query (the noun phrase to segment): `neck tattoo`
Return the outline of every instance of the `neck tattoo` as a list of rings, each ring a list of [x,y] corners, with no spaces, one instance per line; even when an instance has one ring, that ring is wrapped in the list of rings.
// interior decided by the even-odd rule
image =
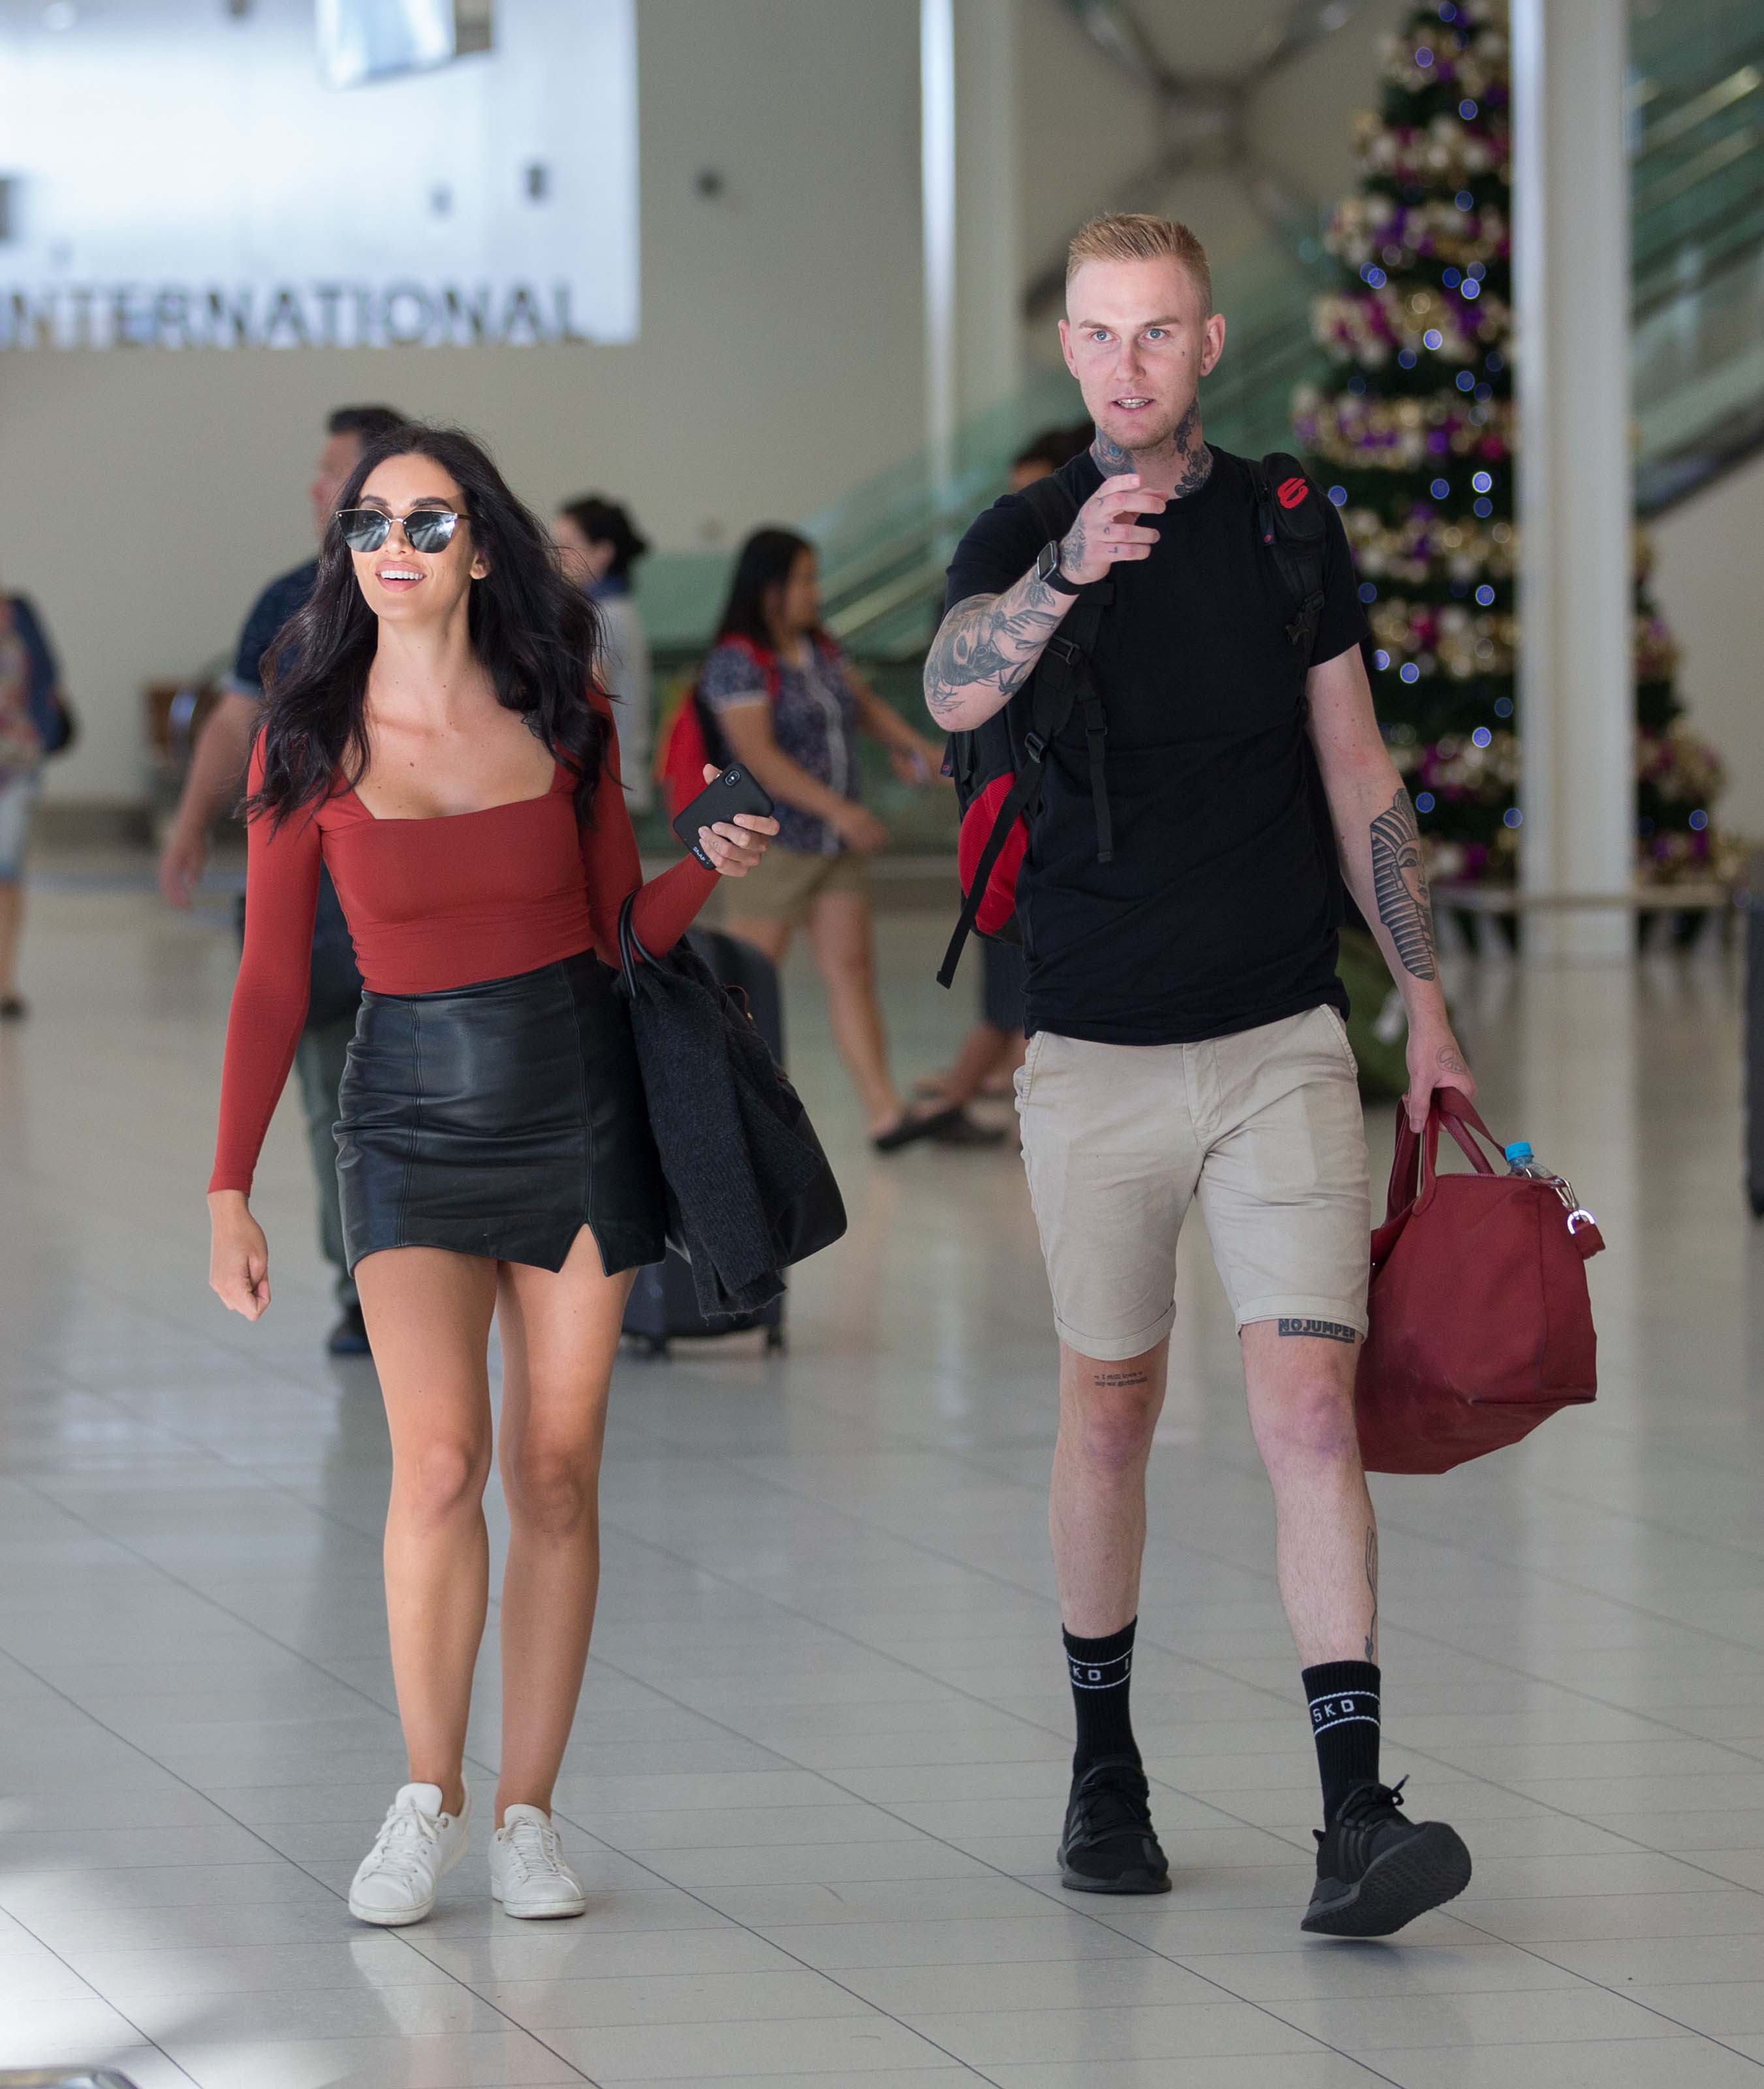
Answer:
[[[1213,465],[1212,453],[1203,439],[1198,399],[1191,405],[1170,437],[1145,453],[1131,453],[1097,430],[1090,454],[1105,478],[1135,470],[1149,477],[1174,461],[1174,478],[1170,496],[1178,500],[1199,491],[1209,479]]]

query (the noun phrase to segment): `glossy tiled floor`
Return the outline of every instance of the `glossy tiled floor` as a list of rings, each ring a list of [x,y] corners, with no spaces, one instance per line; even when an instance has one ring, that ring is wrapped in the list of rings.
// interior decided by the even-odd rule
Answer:
[[[810,993],[794,995],[797,1067],[848,1175],[853,1230],[795,1289],[791,1355],[767,1365],[745,1344],[620,1369],[605,1491],[606,1598],[560,1810],[594,1897],[586,1920],[540,1929],[491,1913],[481,1851],[447,1881],[435,1920],[399,1934],[352,1926],[341,1894],[401,1768],[385,1660],[377,1553],[387,1456],[371,1370],[320,1360],[324,1303],[293,1115],[274,1126],[259,1202],[277,1253],[277,1305],[258,1331],[223,1317],[205,1292],[202,1189],[231,947],[219,924],[170,920],[144,893],[66,882],[36,899],[29,1027],[0,1037],[0,2063],[109,2059],[153,2089],[637,2082],[1083,2089],[1716,2089],[1764,2083],[1764,1426],[1758,1250],[1738,1198],[1734,993],[1715,954],[1604,975],[1469,974],[1461,1006],[1495,1125],[1570,1169],[1612,1242],[1594,1272],[1607,1388],[1599,1405],[1453,1478],[1381,1482],[1388,1759],[1473,1844],[1471,1892],[1389,1945],[1311,1945],[1298,1932],[1315,1804],[1311,1752],[1271,1572],[1269,1503],[1244,1429],[1227,1320],[1197,1232],[1184,1270],[1176,1385],[1160,1439],[1135,1705],[1178,1889],[1157,1902],[1075,1902],[1050,1876],[1069,1728],[1042,1520],[1054,1353],[1029,1218],[1013,1159],[923,1152],[874,1167],[858,1153]],[[939,921],[886,923],[886,961],[905,1062],[929,1064],[961,1013],[925,982]],[[481,1798],[497,1754],[496,1705],[486,1688],[471,1750]]]

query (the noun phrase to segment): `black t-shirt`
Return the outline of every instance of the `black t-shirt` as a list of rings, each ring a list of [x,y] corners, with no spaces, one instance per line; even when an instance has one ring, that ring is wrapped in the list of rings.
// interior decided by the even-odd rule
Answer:
[[[279,629],[307,603],[316,584],[320,565],[315,558],[281,575],[267,585],[254,603],[241,633],[235,663],[228,685],[235,693],[259,699],[264,695],[262,662]]]
[[[1336,976],[1337,888],[1333,851],[1306,736],[1305,666],[1284,629],[1292,611],[1268,552],[1257,543],[1250,473],[1244,460],[1217,449],[1207,484],[1166,508],[1150,558],[1118,565],[1092,658],[1109,720],[1106,765],[1115,856],[1099,864],[1084,729],[1075,712],[1053,748],[1018,895],[1028,963],[1027,1027],[1116,1044],[1158,1044],[1232,1035],[1328,1002],[1346,1012],[1346,997]],[[1027,502],[1009,495],[976,519],[961,542],[949,572],[947,602],[1004,591],[1032,567],[1045,536]],[[1341,521],[1327,504],[1326,598],[1311,663],[1327,662],[1361,642],[1368,629]],[[1058,474],[1079,504],[1101,485],[1100,469],[1087,453]]]

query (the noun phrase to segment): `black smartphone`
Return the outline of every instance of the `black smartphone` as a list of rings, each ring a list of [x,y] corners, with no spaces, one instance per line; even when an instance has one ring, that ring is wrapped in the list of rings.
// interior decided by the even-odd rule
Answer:
[[[678,839],[706,868],[715,868],[712,860],[703,850],[697,839],[700,829],[732,821],[739,813],[770,817],[775,809],[771,798],[740,765],[733,765],[722,771],[676,818],[672,826]]]

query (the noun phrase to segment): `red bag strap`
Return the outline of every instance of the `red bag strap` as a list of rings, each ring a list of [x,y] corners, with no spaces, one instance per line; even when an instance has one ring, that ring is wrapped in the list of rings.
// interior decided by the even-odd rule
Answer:
[[[1396,1146],[1387,1199],[1387,1224],[1431,1192],[1437,1173],[1437,1151],[1441,1126],[1447,1130],[1478,1173],[1492,1175],[1496,1171],[1472,1136],[1476,1134],[1499,1151],[1498,1145],[1468,1097],[1454,1087],[1439,1087],[1432,1092],[1425,1131],[1418,1135],[1410,1126],[1405,1103],[1398,1102]]]

